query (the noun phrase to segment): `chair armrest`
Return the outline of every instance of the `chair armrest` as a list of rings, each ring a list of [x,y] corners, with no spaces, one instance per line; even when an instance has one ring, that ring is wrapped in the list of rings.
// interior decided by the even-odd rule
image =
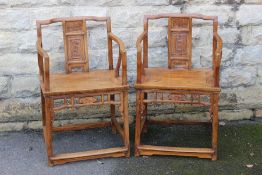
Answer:
[[[219,87],[219,79],[220,71],[220,67],[222,56],[222,49],[223,45],[221,37],[217,34],[219,33],[214,33],[213,38],[213,64],[214,78],[215,82],[214,80],[214,85],[215,87]]]
[[[119,55],[115,71],[115,76],[117,77],[119,76],[119,72],[121,63],[122,61],[122,85],[127,85],[127,58],[126,53],[125,46],[122,40],[112,33],[110,32],[108,35],[109,38],[113,40],[118,44],[119,48]]]
[[[142,75],[142,73],[145,71],[143,70],[144,68],[142,61],[142,50],[141,43],[146,35],[147,35],[147,33],[145,30],[144,32],[140,34],[136,42],[137,52],[137,83],[141,83]]]
[[[42,84],[45,91],[49,91],[50,89],[50,80],[49,63],[49,56],[47,52],[42,48],[42,43],[41,39],[38,39],[36,43],[36,45],[38,56],[38,62],[40,77],[40,82],[42,87]]]

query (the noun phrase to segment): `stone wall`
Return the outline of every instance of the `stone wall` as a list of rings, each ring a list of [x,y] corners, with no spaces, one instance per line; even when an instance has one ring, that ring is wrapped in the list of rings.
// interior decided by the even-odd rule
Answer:
[[[125,42],[128,55],[128,73],[130,85],[134,84],[136,71],[136,52],[135,43],[138,36],[143,31],[143,15],[171,12],[178,13],[199,13],[219,16],[219,32],[224,41],[221,81],[222,89],[220,105],[220,119],[235,120],[262,117],[262,0],[93,0],[0,0],[0,102],[0,130],[19,130],[25,128],[39,128],[41,124],[38,72],[35,44],[36,37],[35,19],[47,19],[57,17],[92,15],[99,16],[110,16],[112,20],[113,33],[119,36]],[[195,21],[193,32],[193,61],[194,67],[210,67],[211,61],[212,29],[210,23]],[[149,38],[149,64],[157,66],[167,66],[167,45],[166,21],[161,20],[150,24]],[[87,23],[90,30],[89,46],[90,68],[105,68],[107,64],[106,49],[105,29],[103,24]],[[51,69],[54,73],[63,71],[63,43],[61,26],[54,25],[44,29],[44,48],[49,52],[51,59]],[[106,111],[106,108],[90,108],[91,114],[86,116],[85,111],[75,112],[64,112],[59,115],[60,122],[91,120],[99,120],[99,111]],[[188,109],[170,106],[163,107],[155,106],[152,110],[156,113],[163,108],[169,113],[177,112],[174,116],[197,118],[206,117],[206,110],[190,108],[192,116],[183,112]],[[130,119],[134,114],[134,88],[130,89]]]

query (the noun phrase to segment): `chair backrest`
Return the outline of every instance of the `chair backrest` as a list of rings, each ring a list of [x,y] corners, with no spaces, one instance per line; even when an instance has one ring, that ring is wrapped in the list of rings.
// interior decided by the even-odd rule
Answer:
[[[168,67],[170,68],[174,68],[178,67],[183,68],[191,68],[192,62],[191,64],[192,46],[192,18],[188,17],[170,17],[168,20]]]
[[[148,15],[144,17],[144,31],[148,33],[148,21],[151,20],[166,18],[168,19],[168,68],[191,69],[192,65],[192,18],[207,20],[213,20],[213,32],[216,33],[218,27],[217,16],[206,16],[199,14],[160,14],[158,15]],[[143,61],[144,67],[148,67],[148,36],[146,36],[143,41]]]
[[[63,21],[63,29],[65,57],[65,66],[66,72],[70,73],[75,69],[81,69],[81,71],[88,71],[89,66],[88,65],[88,57],[87,36],[87,32],[86,21],[84,20],[67,20]]]
[[[41,27],[44,25],[49,25],[49,24],[61,22],[63,27],[64,48],[65,58],[65,73],[80,72],[89,72],[88,45],[88,41],[87,28],[86,21],[97,21],[106,22],[107,29],[107,33],[111,33],[111,21],[109,17],[102,17],[86,16],[83,17],[76,17],[60,18],[56,18],[48,20],[37,20],[37,33],[38,39],[42,40],[42,34]],[[108,55],[109,69],[113,69],[113,59],[112,52],[108,50]],[[111,50],[112,48],[112,40],[108,38],[108,49]]]

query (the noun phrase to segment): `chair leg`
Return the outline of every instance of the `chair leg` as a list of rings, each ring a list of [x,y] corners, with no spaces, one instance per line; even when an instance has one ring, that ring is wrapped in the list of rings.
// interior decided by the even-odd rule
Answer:
[[[42,125],[43,127],[47,124],[45,124],[46,119],[45,108],[45,99],[43,95],[42,90],[41,91],[41,99],[42,113]]]
[[[139,89],[136,94],[136,118],[135,135],[135,156],[139,156],[140,155],[139,152],[138,147],[140,144],[141,128],[141,104],[142,98],[141,100],[142,94],[142,93]]]
[[[215,94],[211,96],[211,100],[212,104],[211,110],[213,115],[212,120],[212,149],[214,150],[214,154],[212,156],[212,160],[217,160],[217,154],[218,138],[218,108],[219,94]]]
[[[116,134],[116,128],[113,121],[115,118],[115,105],[114,104],[110,104],[111,119],[112,131],[113,134]],[[115,96],[114,95],[110,95],[110,100],[114,101],[115,100]]]
[[[128,150],[126,154],[126,157],[130,157],[130,143],[129,139],[130,141],[129,136],[129,125],[128,110],[128,92],[126,91],[124,92],[123,93],[123,102],[122,100],[123,106],[123,113],[124,117],[123,115],[124,121],[124,128],[125,142],[125,146]]]
[[[53,155],[52,139],[52,135],[53,119],[53,103],[52,99],[48,98],[45,98],[45,113],[46,115],[45,120],[45,124],[46,124],[44,128],[45,135],[45,139],[47,151],[48,159],[48,164],[49,166],[53,166],[53,164],[51,160],[51,158]]]
[[[146,102],[144,105],[144,114],[143,112],[144,116],[142,117],[145,117],[145,121],[142,129],[142,133],[147,133],[148,128],[147,117],[147,108],[148,106]],[[147,93],[144,93],[144,99],[147,99]]]

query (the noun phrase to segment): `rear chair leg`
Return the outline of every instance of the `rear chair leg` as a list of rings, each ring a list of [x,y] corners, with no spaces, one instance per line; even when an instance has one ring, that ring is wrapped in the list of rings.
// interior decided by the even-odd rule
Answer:
[[[140,154],[138,148],[138,147],[140,144],[141,128],[141,100],[142,100],[141,98],[142,94],[140,90],[138,90],[136,94],[136,119],[135,134],[135,156],[139,156]]]
[[[116,134],[116,128],[113,122],[113,120],[115,117],[115,105],[114,104],[110,104],[111,118],[112,132],[114,134]],[[114,95],[110,95],[110,100],[113,101],[115,100],[114,96],[115,97]]]
[[[41,91],[41,99],[42,113],[42,123],[43,129],[46,124],[45,123],[46,119],[45,108],[45,99],[43,95],[42,90]]]
[[[48,159],[48,164],[49,166],[53,166],[53,161],[52,163],[51,158],[53,155],[52,138],[52,133],[53,117],[53,100],[49,98],[45,98],[45,112],[46,116],[45,121],[46,126],[43,128],[45,128],[46,138],[46,144]]]
[[[212,101],[212,106],[211,110],[213,114],[212,121],[212,149],[214,150],[214,154],[212,156],[212,160],[217,160],[217,155],[218,139],[218,107],[219,95],[217,94],[213,94],[211,98],[212,98],[211,103]]]
[[[143,112],[144,116],[142,117],[145,117],[145,121],[144,125],[142,129],[142,133],[147,133],[148,129],[147,116],[147,108],[148,106],[146,102],[144,105],[144,111]],[[144,93],[144,99],[147,99],[147,93]]]

